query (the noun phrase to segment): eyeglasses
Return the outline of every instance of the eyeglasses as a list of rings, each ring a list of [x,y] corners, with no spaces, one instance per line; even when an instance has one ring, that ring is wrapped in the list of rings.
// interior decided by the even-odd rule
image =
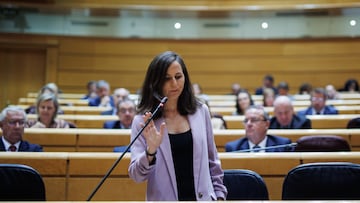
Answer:
[[[24,126],[25,124],[25,120],[11,120],[7,121],[7,123],[8,125],[13,127],[16,126],[17,123],[19,126]]]
[[[244,119],[243,123],[246,124],[250,121],[250,123],[257,123],[263,121],[267,121],[265,119],[259,118],[255,118],[247,119],[248,118]]]

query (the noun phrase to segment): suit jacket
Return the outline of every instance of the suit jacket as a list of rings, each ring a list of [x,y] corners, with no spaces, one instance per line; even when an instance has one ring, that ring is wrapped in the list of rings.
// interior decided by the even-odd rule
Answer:
[[[299,116],[294,114],[291,122],[289,126],[288,125],[288,129],[311,129],[311,120],[303,116]],[[278,122],[275,116],[270,119],[270,124],[269,129],[281,129],[281,125]]]
[[[324,109],[324,113],[322,113],[326,115],[333,114],[338,114],[338,113],[337,109],[331,106],[325,106]],[[300,116],[313,115],[312,107],[309,107],[306,109],[298,112],[299,117]]]
[[[203,103],[194,114],[187,116],[189,121],[192,134],[193,143],[194,183],[196,196],[197,200],[208,201],[215,200],[219,197],[226,198],[227,192],[226,188],[223,183],[223,173],[218,156],[211,124],[210,115],[208,107]],[[178,200],[177,186],[174,166],[172,157],[171,148],[168,132],[165,127],[164,135],[162,142],[157,150],[156,159],[156,164],[150,165],[145,152],[147,146],[143,134],[135,142],[131,149],[131,161],[129,167],[129,176],[137,182],[147,181],[147,191],[146,200],[151,201],[174,201]],[[136,115],[133,121],[131,136],[131,140],[134,139],[141,128],[140,124],[144,122],[141,115]],[[165,121],[163,117],[154,121],[155,125],[159,129],[161,123]]]
[[[234,141],[228,142],[225,146],[226,153],[227,152],[242,150],[246,150],[250,149],[248,142],[248,138],[246,136],[244,137]],[[291,144],[291,140],[288,138],[286,138],[278,136],[271,135],[267,135],[266,147],[276,146],[280,145]],[[293,148],[291,147],[281,147],[277,148],[267,149],[264,151],[269,152],[282,152],[293,151]]]
[[[41,146],[37,144],[32,144],[26,141],[21,141],[21,143],[20,143],[18,151],[25,152],[43,152],[43,150]],[[0,138],[0,151],[7,151],[7,149],[5,149],[5,146],[2,140],[2,138]]]
[[[101,115],[116,115],[116,112],[114,112],[115,110],[115,108],[113,108],[110,110],[101,112]]]
[[[121,123],[118,119],[117,121],[109,121],[105,122],[103,128],[106,129],[125,129],[121,127]]]
[[[255,90],[255,95],[262,95],[263,93],[263,87],[260,87]],[[274,91],[275,95],[278,94],[277,88],[273,87],[272,88]]]
[[[99,106],[101,102],[101,99],[98,95],[97,97],[90,99],[89,100],[88,105],[91,106]],[[110,96],[110,103],[111,107],[114,107],[115,106],[114,101],[112,96]]]

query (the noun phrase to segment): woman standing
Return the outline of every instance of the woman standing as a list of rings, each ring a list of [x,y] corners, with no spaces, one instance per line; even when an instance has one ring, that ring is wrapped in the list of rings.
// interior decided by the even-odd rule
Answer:
[[[131,149],[131,161],[129,167],[129,176],[137,182],[147,181],[147,193],[146,200],[155,201],[212,200],[221,200],[225,199],[227,192],[226,188],[223,184],[223,174],[214,141],[210,114],[206,105],[197,101],[192,90],[190,79],[183,59],[175,53],[168,51],[156,56],[150,64],[148,68],[141,92],[141,98],[138,108],[138,114],[134,119],[132,127],[131,138],[133,140],[151,115],[150,111],[154,110],[159,104],[159,97],[167,97],[168,101],[160,112],[154,118],[135,142]]]

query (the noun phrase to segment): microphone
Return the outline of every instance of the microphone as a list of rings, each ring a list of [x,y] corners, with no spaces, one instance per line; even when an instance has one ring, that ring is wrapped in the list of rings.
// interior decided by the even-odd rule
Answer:
[[[141,129],[136,136],[127,147],[123,153],[121,155],[114,163],[99,183],[95,188],[88,198],[87,201],[90,201],[95,194],[105,181],[111,173],[122,159],[126,153],[127,152],[128,152],[131,147],[151,121],[158,112],[164,105],[167,101],[168,99],[167,97],[163,97],[160,102],[156,109],[153,111],[151,117],[148,118],[144,125]],[[157,99],[159,98],[154,95]]]
[[[266,147],[260,148],[247,149],[241,150],[231,151],[234,152],[249,152],[258,151],[270,149],[284,148],[289,147],[296,147],[297,145],[297,143],[292,143],[288,144],[278,145]]]

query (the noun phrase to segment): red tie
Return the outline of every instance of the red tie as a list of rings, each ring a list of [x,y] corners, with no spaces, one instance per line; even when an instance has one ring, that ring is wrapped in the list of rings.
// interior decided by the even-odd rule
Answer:
[[[9,148],[9,151],[15,152],[17,148],[16,147],[15,145],[11,145]]]

